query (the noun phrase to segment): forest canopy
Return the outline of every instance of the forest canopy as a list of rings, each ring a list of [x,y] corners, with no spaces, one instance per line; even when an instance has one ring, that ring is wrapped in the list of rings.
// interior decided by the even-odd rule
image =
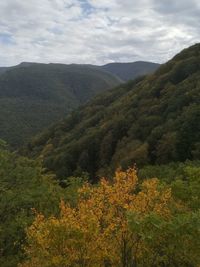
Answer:
[[[200,259],[199,251],[200,247],[199,235],[200,215],[199,211],[192,210],[186,204],[179,200],[173,195],[170,187],[160,183],[158,179],[148,179],[139,184],[135,169],[129,169],[126,171],[117,171],[111,183],[104,178],[100,182],[98,186],[93,186],[87,183],[79,190],[77,206],[71,207],[68,203],[60,202],[60,215],[46,218],[43,214],[38,213],[32,225],[28,228],[27,232],[28,244],[25,249],[27,257],[26,261],[18,266],[22,267],[51,267],[82,266],[86,267],[101,266],[125,267],[132,266],[154,267],[165,266],[198,266]]]

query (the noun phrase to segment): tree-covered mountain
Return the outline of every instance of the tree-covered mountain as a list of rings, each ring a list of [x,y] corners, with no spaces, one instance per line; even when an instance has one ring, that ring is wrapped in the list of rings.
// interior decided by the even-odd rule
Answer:
[[[28,145],[25,150],[26,153],[43,158],[43,162],[45,167],[57,173],[58,177],[64,177],[79,173],[83,171],[90,173],[92,177],[111,172],[119,166],[126,168],[133,165],[135,163],[139,166],[157,163],[167,163],[171,161],[184,161],[187,159],[200,159],[200,139],[199,139],[200,127],[200,44],[197,44],[184,50],[167,63],[163,65],[153,74],[133,81],[113,89],[97,97],[86,105],[71,113],[66,119],[52,127],[33,139]]]
[[[17,66],[0,69],[0,122],[1,126],[0,133],[0,137],[13,146],[20,145],[29,138],[54,122],[62,118],[72,110],[92,97],[97,94],[115,86],[121,82],[117,77],[105,71],[87,66],[75,65],[27,63],[26,62]]]
[[[131,80],[142,75],[150,74],[157,70],[160,65],[160,64],[150,62],[140,61],[136,61],[138,62],[122,63],[110,63],[103,66],[101,66],[101,69],[105,70],[115,75],[125,81]]]

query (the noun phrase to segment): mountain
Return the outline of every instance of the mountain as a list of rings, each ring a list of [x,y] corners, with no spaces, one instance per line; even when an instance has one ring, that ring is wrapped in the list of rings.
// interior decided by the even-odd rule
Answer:
[[[23,62],[18,65],[13,66],[9,67],[0,67],[0,74],[4,73],[12,69],[18,68],[21,67],[25,67],[30,66],[34,64],[38,64],[37,63],[27,62]]]
[[[17,66],[5,68],[0,68],[0,121],[1,125],[0,134],[0,138],[4,139],[12,146],[18,146],[32,136],[39,132],[46,127],[68,114],[71,110],[84,103],[97,94],[119,84],[122,81],[115,76],[105,71],[82,65],[43,64],[24,62]]]
[[[46,168],[57,173],[58,177],[65,177],[77,174],[83,171],[89,172],[92,177],[111,172],[118,167],[126,168],[136,163],[138,167],[148,164],[163,163],[167,163],[171,161],[184,161],[187,159],[200,159],[200,79],[200,44],[196,44],[177,55],[171,60],[159,68],[154,74],[134,80],[126,84],[121,85],[97,97],[86,105],[71,113],[66,119],[50,128],[32,140],[25,149],[24,152],[35,157],[39,156],[43,159],[43,163]]]
[[[124,63],[111,63],[101,66],[100,68],[109,72],[115,75],[125,81],[131,80],[139,76],[140,76],[152,73],[157,70],[160,65],[160,64],[150,62],[140,61],[136,61],[138,62]]]
[[[1,74],[8,70],[8,68],[6,67],[0,67],[0,74]]]

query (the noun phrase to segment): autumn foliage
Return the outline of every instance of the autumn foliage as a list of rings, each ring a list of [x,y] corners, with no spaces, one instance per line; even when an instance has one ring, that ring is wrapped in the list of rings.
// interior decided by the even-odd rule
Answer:
[[[27,232],[29,246],[26,247],[27,261],[20,265],[22,267],[71,266],[136,266],[145,253],[148,248],[141,236],[131,229],[129,219],[130,221],[132,216],[136,217],[140,220],[153,214],[158,216],[166,220],[170,220],[171,212],[169,207],[172,201],[170,189],[161,189],[157,179],[145,180],[139,188],[136,172],[133,168],[125,172],[117,171],[112,183],[103,178],[98,186],[93,186],[87,183],[79,191],[78,205],[74,208],[62,201],[60,205],[60,215],[58,218],[54,217],[46,218],[41,214],[37,214],[34,222]]]

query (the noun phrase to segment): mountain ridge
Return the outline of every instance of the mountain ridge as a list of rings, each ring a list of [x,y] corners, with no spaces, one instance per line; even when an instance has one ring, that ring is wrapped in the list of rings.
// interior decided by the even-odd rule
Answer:
[[[26,62],[22,62],[17,65],[8,67],[0,67],[0,74],[5,72],[11,69],[22,67],[29,67],[35,65],[42,65],[46,66],[51,65],[49,66],[57,65],[69,67],[72,66],[76,66],[87,67],[96,68],[100,70],[108,72],[116,76],[122,80],[122,81],[126,81],[131,80],[137,77],[142,75],[149,74],[155,71],[162,64],[146,61],[136,61],[132,62],[113,62],[102,65],[85,64],[69,63],[71,64],[59,63],[48,63]]]
[[[135,62],[130,62],[124,63],[119,62],[109,63],[105,65],[101,66],[101,68],[111,73],[116,75],[116,76],[121,78],[122,80],[126,81],[130,80],[130,76],[132,80],[137,77],[140,76],[153,73],[153,72],[157,70],[160,65],[161,64],[151,62],[143,61],[137,61]]]
[[[98,66],[82,64],[67,64],[23,62],[18,65],[10,67],[0,67],[0,122],[2,126],[0,133],[0,138],[4,139],[12,146],[16,147],[27,141],[30,137],[38,133],[44,128],[49,126],[66,115],[72,110],[83,104],[93,97],[97,94],[124,82],[124,81],[115,74],[108,71]]]
[[[31,136],[39,132],[44,128],[63,117],[71,110],[84,103],[96,94],[121,83],[121,80],[107,72],[90,68],[77,66],[71,67],[72,66],[51,65],[26,63],[19,66],[4,70],[0,75],[0,121],[1,123],[0,138],[4,139],[12,146],[17,146],[21,144]]]
[[[61,123],[58,124],[36,137],[29,144],[27,148],[29,155],[42,157],[45,168],[57,173],[58,177],[65,177],[76,174],[82,171],[86,171],[93,177],[111,172],[118,167],[126,168],[136,163],[138,167],[151,163],[167,163],[171,161],[184,161],[187,159],[200,159],[199,151],[200,145],[198,135],[200,130],[199,128],[200,110],[199,106],[200,100],[200,94],[199,90],[200,80],[200,44],[197,44],[185,50],[184,50],[158,69],[154,74],[139,78],[133,81],[106,92],[104,95],[100,95],[83,107],[72,113]]]

